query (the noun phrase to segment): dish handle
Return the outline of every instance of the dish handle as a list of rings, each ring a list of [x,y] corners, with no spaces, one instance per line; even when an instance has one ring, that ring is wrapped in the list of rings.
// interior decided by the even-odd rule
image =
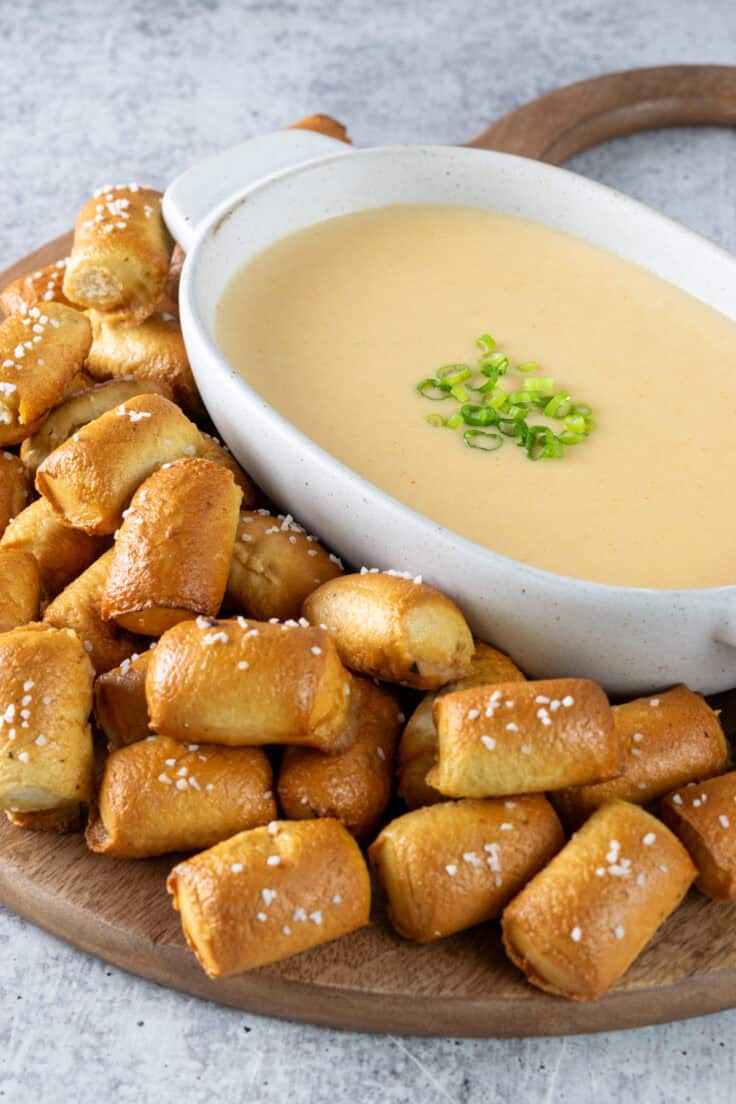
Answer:
[[[188,252],[200,224],[222,203],[232,195],[281,170],[340,152],[347,153],[352,148],[343,126],[325,115],[308,118],[288,129],[252,138],[214,154],[193,165],[171,183],[164,194],[162,207],[164,219],[174,239]]]

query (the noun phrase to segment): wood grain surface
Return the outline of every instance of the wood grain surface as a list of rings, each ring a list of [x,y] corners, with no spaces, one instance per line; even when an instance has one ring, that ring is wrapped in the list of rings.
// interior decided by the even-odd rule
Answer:
[[[504,956],[495,922],[421,948],[398,938],[385,922],[378,893],[371,927],[273,966],[217,982],[207,979],[188,950],[163,884],[176,857],[142,861],[119,861],[89,852],[80,835],[59,836],[16,829],[0,822],[0,903],[71,944],[127,970],[176,989],[245,1010],[346,1029],[424,1035],[497,1037],[570,1034],[642,1026],[736,1007],[736,903],[713,903],[693,890],[618,985],[600,1002],[581,1004],[547,996],[531,988]],[[671,67],[614,75],[562,89],[512,113],[469,144],[558,161],[608,137],[655,125],[701,122],[736,122],[736,67]],[[0,285],[68,253],[71,234],[55,239],[0,274]],[[721,695],[727,730],[736,724],[736,698]]]

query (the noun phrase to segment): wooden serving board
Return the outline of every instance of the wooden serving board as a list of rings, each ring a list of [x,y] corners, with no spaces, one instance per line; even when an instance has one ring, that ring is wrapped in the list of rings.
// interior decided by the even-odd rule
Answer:
[[[383,917],[378,893],[371,927],[279,964],[223,981],[209,981],[185,945],[178,918],[165,891],[165,878],[176,857],[142,861],[121,861],[90,853],[79,835],[60,836],[15,829],[2,819],[0,826],[0,903],[60,938],[129,971],[191,994],[253,1012],[354,1030],[429,1035],[497,1037],[568,1034],[637,1027],[736,1007],[736,903],[715,903],[692,891],[615,989],[601,1001],[583,1005],[544,995],[530,987],[502,953],[498,925],[494,923],[422,947],[397,938]],[[652,126],[687,122],[736,123],[736,67],[669,67],[608,76],[556,91],[502,119],[469,144],[559,161],[604,138]],[[68,252],[72,235],[63,235],[0,274],[0,286],[22,274],[55,261]],[[736,702],[727,696],[727,731],[736,719]]]

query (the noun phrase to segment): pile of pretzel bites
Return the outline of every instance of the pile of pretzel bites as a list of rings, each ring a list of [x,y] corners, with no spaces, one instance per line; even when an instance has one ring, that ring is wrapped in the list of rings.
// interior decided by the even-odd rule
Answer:
[[[159,193],[133,184],[100,189],[80,211],[69,259],[23,277],[0,292],[0,444],[9,449],[0,456],[0,805],[20,830],[84,831],[88,848],[117,860],[186,852],[167,880],[187,940],[207,973],[216,978],[270,963],[347,934],[369,922],[372,867],[395,930],[406,939],[425,943],[500,917],[506,952],[537,987],[574,999],[598,998],[623,974],[694,882],[712,898],[736,897],[736,782],[718,716],[701,697],[682,686],[613,707],[599,686],[578,677],[529,682],[508,656],[473,638],[462,612],[441,591],[406,573],[363,568],[354,575],[288,515],[270,513],[247,474],[210,434],[189,366],[177,319],[176,286],[181,259],[163,224]]]

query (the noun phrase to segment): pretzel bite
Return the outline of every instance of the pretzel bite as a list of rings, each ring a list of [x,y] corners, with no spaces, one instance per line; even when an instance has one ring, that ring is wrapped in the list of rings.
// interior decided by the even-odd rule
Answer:
[[[732,771],[699,784],[691,783],[664,798],[660,806],[660,816],[683,843],[698,869],[697,888],[710,897],[716,899],[736,899],[736,772]]]
[[[185,938],[207,974],[213,978],[227,976],[280,960],[353,931],[369,923],[370,884],[365,861],[354,839],[340,822],[331,818],[296,822],[280,821],[239,834],[174,867],[166,883],[175,908],[180,912]]]
[[[64,273],[63,292],[74,304],[108,313],[116,318],[139,322],[150,316],[165,290],[173,244],[161,216],[161,193],[132,184],[102,188],[82,207],[76,220],[72,250]]]
[[[0,537],[5,530],[9,522],[25,508],[30,490],[28,474],[24,463],[15,455],[9,452],[0,452]]]
[[[16,444],[34,432],[51,408],[62,400],[68,385],[84,363],[91,343],[91,329],[88,321],[80,312],[58,303],[49,303],[42,308],[32,307],[24,314],[13,315],[0,324],[0,444]]]
[[[367,852],[388,901],[389,920],[402,937],[424,944],[499,916],[507,903],[523,886],[564,845],[564,836],[556,813],[543,795],[530,795],[511,800],[492,799],[443,802],[404,814],[385,826]]]
[[[186,256],[180,245],[175,243],[172,251],[166,283],[162,298],[157,305],[158,311],[169,313],[179,318],[179,303],[178,298],[181,273]]]
[[[666,918],[682,900],[697,873],[685,849],[666,826],[639,807],[619,800],[603,805],[557,855],[512,901],[503,914],[502,929],[505,949],[513,962],[524,972],[531,983],[548,992],[576,1000],[599,999],[623,975]]]
[[[36,432],[23,441],[20,452],[21,457],[27,469],[35,475],[36,470],[51,452],[70,438],[78,430],[103,414],[130,399],[142,394],[161,393],[161,388],[155,383],[132,380],[114,380],[84,388],[71,396],[51,412]]]
[[[39,568],[43,593],[47,599],[53,598],[70,582],[89,566],[105,549],[105,541],[65,525],[46,500],[41,498],[29,505],[11,521],[0,540],[0,549],[10,548],[27,550],[34,556]]]
[[[92,702],[93,670],[82,645],[71,630],[60,630],[45,625],[31,624],[0,635],[0,808],[19,813],[64,809],[70,811],[89,800],[93,765],[92,737],[88,721]]]
[[[366,571],[331,580],[310,594],[304,604],[304,614],[311,622],[327,624],[343,664],[360,673],[419,689],[435,689],[468,673],[474,650],[473,638],[461,612],[448,597],[417,579],[397,574]]]
[[[298,618],[305,599],[321,584],[342,574],[339,560],[327,552],[288,515],[275,516],[264,510],[246,511],[241,512],[234,548],[227,591],[228,603],[244,614],[261,620]]]
[[[237,746],[282,743],[316,747],[324,751],[339,751],[349,742],[350,682],[327,631],[317,628],[303,628],[296,624],[249,623],[242,618],[217,621],[199,617],[196,622],[186,621],[169,630],[161,638],[151,658],[146,679],[146,695],[152,731],[186,741],[194,734],[204,742]]]
[[[96,723],[104,734],[110,751],[133,743],[149,736],[148,713],[145,692],[145,679],[151,655],[150,650],[124,660],[119,666],[102,674],[96,679],[94,689],[94,710]]]
[[[0,634],[36,620],[39,614],[41,595],[41,581],[39,569],[34,556],[25,549],[0,547]]]
[[[107,759],[96,804],[92,808],[85,834],[89,849],[121,858],[142,858],[174,851],[193,851],[208,847],[241,831],[269,823],[276,815],[276,804],[272,794],[272,771],[266,752],[259,748],[226,748],[194,743],[186,745],[158,735],[112,752]]]
[[[148,394],[129,399],[86,425],[51,453],[40,465],[36,474],[36,487],[67,524],[91,534],[109,534],[118,528],[122,520],[122,513],[138,486],[163,464],[185,456],[198,456],[202,443],[199,430],[172,402],[160,395]]]
[[[156,383],[166,395],[194,416],[202,416],[204,410],[192,373],[179,324],[176,318],[169,312],[155,312],[138,325],[109,320],[107,316],[95,311],[89,311],[93,339],[87,363],[90,372],[96,379],[127,378]]]
[[[19,277],[0,290],[0,309],[7,316],[26,312],[30,307],[37,306],[43,307],[50,302],[57,302],[67,306],[74,306],[63,293],[62,286],[63,275],[67,262],[66,258]]]
[[[214,437],[202,432],[202,447],[199,456],[226,468],[231,472],[236,483],[243,492],[242,505],[244,509],[249,509],[255,506],[258,498],[257,489],[250,478],[237,462],[230,452]]]
[[[116,539],[110,569],[103,587],[101,607],[102,617],[128,630],[156,637],[180,621],[199,615],[216,616],[225,592],[237,522],[241,492],[227,469],[198,458],[166,465],[143,483],[134,495]]]
[[[726,770],[728,762],[727,744],[718,717],[701,696],[681,685],[665,693],[632,701],[613,708],[614,725],[623,754],[621,775],[611,781],[565,789],[553,795],[553,801],[564,822],[572,827],[579,825],[604,802],[617,798],[643,805],[656,801],[672,790],[689,782],[712,777]]]
[[[278,781],[278,795],[281,808],[289,819],[298,820],[316,817],[334,817],[341,821],[356,838],[361,839],[372,834],[385,810],[391,794],[394,754],[400,726],[397,700],[391,692],[367,680],[353,678],[349,727],[350,744],[344,751],[331,755],[308,748],[287,748],[282,760]]]
[[[27,830],[47,832],[54,832],[62,834],[80,831],[82,821],[80,805],[42,811],[26,812],[5,811],[6,818],[13,826]]]
[[[103,618],[101,614],[101,605],[105,586],[116,551],[111,548],[67,586],[46,608],[43,617],[43,621],[58,628],[70,628],[77,634],[97,674],[110,670],[135,653],[140,646],[139,640]]]
[[[516,682],[459,690],[436,699],[432,710],[438,734],[438,759],[426,781],[448,797],[477,797],[539,792],[560,787],[560,778],[569,782],[598,781],[615,777],[620,771],[621,753],[609,702],[599,685],[583,679],[559,679],[534,682]]]
[[[352,144],[345,126],[333,117],[323,114],[313,114],[292,125],[289,129],[302,129],[311,130],[339,140],[347,144]]]
[[[475,650],[469,673],[463,678],[448,684],[439,691],[426,694],[413,713],[404,729],[399,746],[399,780],[398,793],[410,809],[446,800],[442,794],[427,783],[426,776],[435,764],[437,753],[437,733],[432,714],[433,705],[438,695],[475,686],[518,681],[526,681],[524,675],[507,656],[483,642],[475,641]]]

